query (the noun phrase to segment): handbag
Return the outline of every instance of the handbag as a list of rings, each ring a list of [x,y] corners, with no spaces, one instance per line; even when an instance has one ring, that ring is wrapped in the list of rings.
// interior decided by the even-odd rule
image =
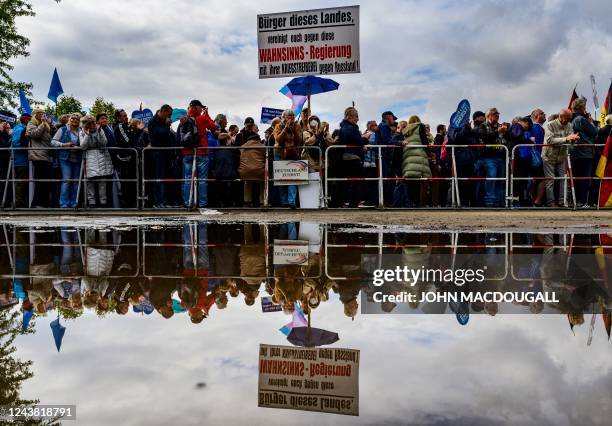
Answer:
[[[535,147],[531,147],[531,165],[533,168],[537,168],[541,166],[542,164],[542,160],[540,154]]]

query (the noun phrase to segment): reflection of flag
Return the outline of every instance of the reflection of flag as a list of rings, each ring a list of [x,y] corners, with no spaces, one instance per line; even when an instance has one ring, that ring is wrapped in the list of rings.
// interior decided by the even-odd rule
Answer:
[[[606,125],[605,120],[606,115],[611,114],[612,114],[612,81],[611,83],[604,102],[602,106],[600,120],[601,125],[602,129]]]
[[[23,89],[19,89],[20,106],[21,112],[23,115],[25,113],[30,114],[32,113],[32,109],[27,98]]]
[[[602,316],[605,328],[608,336],[608,340],[610,340],[611,333],[612,329],[612,312],[608,311],[607,309],[603,308],[602,311]]]
[[[296,327],[306,327],[308,324],[303,312],[296,302],[292,321],[286,325],[279,329],[282,333],[288,336],[292,329]]]
[[[279,91],[290,99],[292,100],[292,109],[296,116],[300,114],[303,108],[305,103],[307,100],[307,96],[293,95],[287,85],[286,85],[279,90]]]
[[[24,332],[28,329],[30,321],[33,316],[33,310],[24,310],[23,314],[22,327],[22,332]]]
[[[55,67],[51,83],[48,94],[48,98],[54,102],[57,103],[57,99],[60,95],[64,93],[64,91],[61,84],[58,73],[56,68]]]
[[[612,161],[609,161],[609,158],[612,153],[612,136],[608,136],[604,149],[600,157],[598,165],[595,173],[598,178],[609,178],[607,179],[602,179],[600,185],[599,208],[612,207]]]
[[[575,87],[572,93],[568,108],[571,111],[573,111],[573,109],[572,105],[575,99],[576,100],[578,97]]]
[[[59,318],[57,318],[57,319],[51,322],[50,325],[53,335],[56,347],[58,352],[60,351],[62,340],[64,336],[66,328],[59,323]]]

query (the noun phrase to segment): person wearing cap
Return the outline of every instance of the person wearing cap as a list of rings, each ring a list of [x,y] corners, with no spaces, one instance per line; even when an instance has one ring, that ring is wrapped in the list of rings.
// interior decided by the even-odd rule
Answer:
[[[196,205],[200,208],[205,208],[208,204],[208,173],[209,167],[208,148],[208,131],[210,131],[216,138],[220,132],[208,112],[208,108],[203,105],[199,100],[192,100],[189,104],[187,116],[195,120],[198,132],[198,148],[196,151],[196,167],[195,174],[198,179],[197,199],[193,196],[197,193],[191,191],[191,180],[194,173],[193,167],[194,157],[194,149],[185,149],[182,151],[183,159],[183,201],[186,207],[191,207],[190,202],[190,197],[192,205]]]
[[[51,197],[53,189],[53,185],[49,182],[41,181],[43,179],[51,179],[53,175],[53,157],[50,149],[51,133],[51,128],[52,120],[45,116],[44,110],[40,109],[34,109],[32,118],[26,128],[26,135],[29,139],[29,144],[31,148],[36,148],[28,151],[28,157],[33,166],[34,194],[32,201],[32,206],[37,207],[51,207]]]
[[[23,149],[28,147],[28,139],[26,136],[26,129],[27,125],[31,119],[31,114],[25,113],[19,117],[19,123],[13,130],[12,139],[11,143],[13,152],[14,164],[14,178],[18,180],[14,182],[15,194],[15,208],[23,208],[27,207],[28,184],[27,180],[29,176],[28,156],[27,150]]]
[[[381,121],[376,130],[375,135],[375,141],[376,145],[394,145],[393,137],[394,133],[390,127],[396,122],[397,118],[391,111],[382,112]],[[393,177],[392,166],[391,168],[392,163],[394,148],[381,148],[382,166],[382,174],[383,178],[389,178]],[[393,194],[394,181],[383,181],[383,198],[386,204],[392,200]]]

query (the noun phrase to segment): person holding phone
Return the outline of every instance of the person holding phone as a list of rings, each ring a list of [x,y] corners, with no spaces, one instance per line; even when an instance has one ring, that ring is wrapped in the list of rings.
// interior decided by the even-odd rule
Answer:
[[[53,157],[50,149],[52,119],[45,116],[44,110],[40,109],[34,109],[32,113],[33,117],[28,124],[26,130],[26,136],[30,139],[29,148],[35,148],[28,151],[28,159],[31,161],[33,170],[34,190],[32,201],[32,206],[36,208],[47,208],[52,206],[51,196],[53,191],[53,183],[42,181],[42,179],[51,179],[53,175]]]

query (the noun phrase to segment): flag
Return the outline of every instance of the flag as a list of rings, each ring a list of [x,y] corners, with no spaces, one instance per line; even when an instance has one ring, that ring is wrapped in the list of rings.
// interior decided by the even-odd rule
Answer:
[[[287,85],[286,85],[278,91],[292,100],[292,110],[297,117],[301,112],[307,100],[307,96],[293,95]]]
[[[612,136],[608,136],[606,143],[599,160],[595,173],[595,175],[601,179],[600,183],[599,202],[599,207],[601,208],[612,207],[612,161],[609,161],[609,158],[612,154]]]
[[[573,112],[573,108],[572,105],[574,101],[574,100],[578,99],[578,95],[577,94],[576,89],[575,87],[572,93],[568,108],[569,110]]]
[[[606,123],[605,124],[605,119],[608,114],[612,114],[612,81],[611,83],[601,110],[600,122],[602,128],[605,127]]]
[[[612,312],[611,312],[604,308],[602,308],[602,317],[606,331],[608,336],[608,340],[610,340],[610,338],[612,330]]]
[[[49,89],[48,98],[54,102],[57,103],[57,99],[60,95],[64,93],[59,77],[58,73],[56,68],[55,67],[50,87]]]
[[[29,310],[24,310],[23,312],[22,325],[22,332],[26,332],[29,326],[29,324],[33,316],[33,310],[31,309]]]
[[[295,303],[295,309],[293,315],[292,321],[278,330],[280,331],[287,336],[288,336],[292,329],[296,327],[306,327],[308,324],[303,312],[297,303]]]
[[[25,113],[30,114],[32,113],[32,109],[27,98],[23,89],[19,89],[20,106],[21,112],[23,115]]]
[[[57,319],[51,322],[50,326],[52,330],[53,336],[58,353],[59,352],[61,347],[62,342],[65,332],[66,328],[60,324],[59,319],[58,317]]]

